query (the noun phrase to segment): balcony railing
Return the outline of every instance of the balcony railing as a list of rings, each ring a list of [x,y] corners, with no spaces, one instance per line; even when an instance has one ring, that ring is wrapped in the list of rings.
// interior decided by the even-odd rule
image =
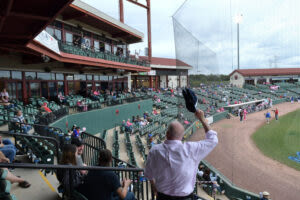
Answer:
[[[81,46],[76,46],[72,44],[74,43],[70,43],[59,41],[59,47],[60,51],[67,53],[83,56],[96,58],[108,60],[118,62],[141,66],[148,67],[150,66],[149,62],[148,62],[144,60],[138,60],[134,58],[130,57],[124,57],[124,55],[120,55],[118,56],[109,52],[105,52],[98,50],[100,49],[84,48],[79,47]]]

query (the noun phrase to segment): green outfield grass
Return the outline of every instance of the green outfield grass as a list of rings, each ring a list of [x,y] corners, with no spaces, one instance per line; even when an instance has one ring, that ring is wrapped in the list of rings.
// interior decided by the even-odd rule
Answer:
[[[296,151],[300,152],[300,110],[295,111],[280,117],[278,121],[272,120],[269,125],[265,125],[259,128],[252,136],[252,138],[257,147],[267,156],[272,158],[295,169],[300,170],[300,163],[293,161],[288,158],[290,156],[296,156]],[[272,113],[272,117],[275,115]]]

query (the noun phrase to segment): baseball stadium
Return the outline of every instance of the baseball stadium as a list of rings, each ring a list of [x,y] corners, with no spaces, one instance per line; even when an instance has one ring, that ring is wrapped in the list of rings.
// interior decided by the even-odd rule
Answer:
[[[300,46],[299,1],[218,0],[18,0],[0,0],[0,200],[135,200],[300,200],[300,181]]]

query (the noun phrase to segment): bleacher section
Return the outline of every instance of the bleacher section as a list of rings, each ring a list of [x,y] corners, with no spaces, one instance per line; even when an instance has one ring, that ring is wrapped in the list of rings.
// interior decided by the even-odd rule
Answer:
[[[129,161],[126,166],[139,167],[136,158],[137,154],[133,150],[135,147],[145,163],[147,156],[147,152],[151,147],[151,142],[157,144],[162,142],[165,138],[167,126],[174,120],[178,120],[183,123],[186,129],[186,140],[198,127],[193,113],[189,113],[185,108],[184,101],[180,93],[171,94],[170,92],[157,93],[150,91],[147,95],[140,93],[135,94],[135,98],[130,95],[121,95],[114,99],[108,97],[100,96],[98,100],[93,100],[76,95],[66,96],[66,105],[60,105],[55,102],[49,101],[43,98],[33,98],[29,100],[29,104],[25,105],[21,102],[17,101],[13,101],[14,107],[8,108],[0,105],[0,121],[1,125],[6,125],[10,132],[20,133],[20,127],[15,127],[11,121],[14,116],[14,112],[18,110],[22,110],[26,119],[34,128],[30,134],[26,137],[21,135],[15,136],[15,143],[18,149],[27,154],[33,163],[42,164],[53,164],[60,151],[62,145],[70,142],[71,137],[68,133],[68,129],[74,124],[81,127],[87,127],[87,132],[94,134],[100,133],[100,138],[83,133],[83,141],[88,144],[84,158],[88,165],[95,165],[97,162],[97,150],[104,148],[106,143],[102,144],[108,137],[112,136],[112,153],[115,160],[114,166],[124,161],[120,160],[120,143],[122,143],[119,138],[120,134],[124,132],[126,149]],[[274,92],[264,85],[258,85],[257,87],[246,85],[245,88],[211,86],[206,88],[195,89],[199,99],[197,107],[205,111],[206,117],[210,117],[213,123],[226,118],[229,112],[221,109],[230,104],[250,102],[254,100],[271,98],[274,104],[286,101],[291,97],[287,95],[282,95],[283,92],[290,95],[298,95],[300,92],[297,85],[285,84],[280,84],[280,89]],[[132,119],[133,116],[143,116],[147,111],[149,120],[147,125],[141,126],[137,123],[134,124],[132,133],[121,128],[119,132],[118,129],[123,120]],[[63,113],[67,116],[62,115],[58,112],[53,112],[55,122],[50,126],[41,124],[41,116],[46,113],[40,113],[40,107],[45,101],[51,110]],[[66,115],[69,112],[62,112],[61,110],[69,110],[69,108],[76,108],[76,101],[84,99],[89,105],[91,111],[78,113],[76,109],[74,114]],[[239,198],[246,194],[255,199],[255,196],[242,190],[239,194],[232,192],[232,196]],[[232,185],[226,183],[229,191],[234,191],[239,190]],[[114,127],[114,131],[112,135],[107,135],[108,131]],[[51,139],[58,141],[59,145],[56,146]],[[155,115],[151,112],[154,108],[158,111]],[[40,138],[38,136],[46,136],[51,138]],[[220,177],[220,180],[227,181],[224,177]],[[148,98],[156,96],[153,101]],[[9,195],[9,190],[4,194]],[[149,140],[150,136],[153,140]],[[134,143],[131,141],[135,139]]]

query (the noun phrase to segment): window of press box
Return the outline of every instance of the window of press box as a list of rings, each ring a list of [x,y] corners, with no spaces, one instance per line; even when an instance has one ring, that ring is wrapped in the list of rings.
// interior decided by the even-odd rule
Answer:
[[[74,76],[72,75],[67,75],[66,79],[69,80],[74,80]]]
[[[58,74],[57,72],[56,76],[56,80],[64,80],[64,75],[62,74]]]
[[[82,74],[75,74],[74,76],[74,80],[86,80],[86,75]]]
[[[93,79],[92,75],[87,75],[87,80],[93,80]]]
[[[1,78],[4,79],[2,78],[9,79],[10,77],[10,71],[0,71],[0,78]]]
[[[37,73],[37,79],[42,80],[51,80],[51,74],[49,73]]]
[[[22,78],[22,72],[18,71],[12,71],[12,79],[16,79],[21,80]]]
[[[99,81],[99,76],[98,75],[94,75],[94,79],[95,81]]]
[[[103,81],[108,81],[108,76],[100,76],[100,80]]]
[[[25,72],[25,76],[27,80],[32,80],[36,79],[36,72]]]

